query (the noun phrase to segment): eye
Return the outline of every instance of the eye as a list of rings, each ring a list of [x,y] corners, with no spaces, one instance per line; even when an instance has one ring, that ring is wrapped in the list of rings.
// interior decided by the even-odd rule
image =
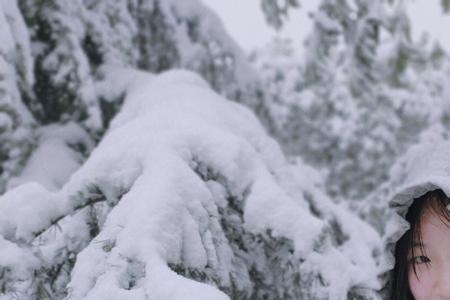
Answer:
[[[427,256],[421,255],[420,256],[416,256],[412,258],[411,259],[410,261],[415,264],[417,264],[430,263],[431,261]]]

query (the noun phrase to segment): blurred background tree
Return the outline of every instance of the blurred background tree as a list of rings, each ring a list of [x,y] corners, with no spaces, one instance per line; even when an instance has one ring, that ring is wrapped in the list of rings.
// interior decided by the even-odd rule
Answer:
[[[425,39],[414,41],[411,36],[411,25],[407,12],[407,1],[365,1],[323,0],[311,16],[313,24],[312,31],[305,41],[305,51],[301,57],[287,40],[274,40],[269,46],[252,52],[251,59],[265,83],[266,100],[273,122],[272,127],[275,135],[289,155],[299,155],[307,162],[322,170],[327,182],[327,191],[336,201],[347,200],[361,200],[389,178],[389,171],[396,158],[418,139],[420,133],[438,122],[447,124],[449,103],[448,54],[437,44],[432,44]],[[263,9],[269,21],[276,29],[282,26],[282,19],[299,3],[282,1],[283,9]],[[448,1],[441,1],[443,11],[448,11]],[[263,7],[267,6],[273,1],[261,1]]]

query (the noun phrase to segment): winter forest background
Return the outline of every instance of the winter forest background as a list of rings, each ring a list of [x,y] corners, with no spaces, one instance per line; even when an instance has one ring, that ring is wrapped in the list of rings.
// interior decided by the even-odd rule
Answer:
[[[387,198],[405,171],[409,152],[415,145],[447,139],[450,126],[450,59],[448,53],[434,41],[412,38],[411,21],[406,13],[407,0],[318,0],[317,10],[311,14],[312,28],[306,39],[303,54],[299,56],[288,39],[276,39],[267,46],[245,53],[226,31],[217,15],[199,0],[0,0],[0,299],[142,300],[209,299],[384,299],[392,262],[384,246],[391,229]],[[260,1],[268,25],[281,29],[290,11],[308,0]],[[450,11],[450,0],[438,1],[444,12]]]

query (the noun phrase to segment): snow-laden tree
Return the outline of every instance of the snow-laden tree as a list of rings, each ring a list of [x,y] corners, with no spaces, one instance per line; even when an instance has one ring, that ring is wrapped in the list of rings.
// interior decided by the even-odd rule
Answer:
[[[377,276],[386,268],[381,256],[380,236],[367,224],[349,212],[344,206],[333,203],[323,191],[323,184],[318,173],[300,161],[288,163],[276,142],[269,137],[253,113],[242,105],[226,100],[211,90],[208,84],[197,75],[186,71],[171,71],[158,75],[132,70],[110,69],[95,89],[117,93],[121,88],[126,95],[122,109],[112,122],[104,137],[85,162],[62,187],[53,190],[33,181],[19,185],[0,197],[0,299],[119,299],[197,299],[381,299],[375,290],[380,287]]]
[[[433,49],[423,40],[416,42],[410,39],[410,26],[403,1],[357,1],[323,0],[312,17],[314,23],[312,31],[305,43],[304,57],[300,57],[293,51],[286,51],[279,41],[274,41],[274,45],[253,55],[254,64],[260,72],[267,88],[265,100],[270,114],[281,118],[274,126],[276,136],[288,153],[301,156],[307,161],[327,173],[327,189],[330,194],[341,199],[362,199],[388,178],[390,168],[397,156],[418,139],[418,134],[428,126],[444,119],[435,112],[447,111],[445,103],[448,71],[446,67],[448,58],[445,54]]]
[[[277,30],[281,29],[284,21],[288,18],[289,12],[292,8],[296,8],[300,6],[300,2],[297,0],[284,0],[278,1],[264,0],[260,1],[262,11],[263,11],[267,23],[271,26]]]
[[[93,0],[85,1],[74,1],[60,0],[42,1],[20,0],[19,5],[30,31],[31,40],[34,48],[34,69],[36,82],[33,86],[36,98],[28,100],[33,111],[44,123],[68,119],[81,120],[94,129],[101,127],[99,102],[92,87],[96,68],[104,64],[116,64],[135,67],[139,69],[157,72],[176,67],[191,69],[203,75],[216,90],[235,96],[239,89],[248,82],[245,58],[236,44],[225,32],[219,19],[198,1],[162,1],[158,0],[105,2]]]
[[[263,48],[253,51],[250,55],[250,60],[261,76],[261,80],[264,87],[262,97],[267,113],[266,121],[271,121],[266,126],[276,137],[280,137],[286,124],[290,112],[296,104],[300,103],[299,94],[300,91],[299,80],[302,76],[302,65],[291,40],[288,39],[276,38]]]
[[[6,1],[0,1],[0,29],[1,27],[0,44],[0,193],[4,190],[7,180],[12,176],[16,175],[19,167],[23,162],[31,149],[33,139],[30,135],[30,128],[34,122],[33,118],[21,100],[21,93],[25,93],[29,92],[29,88],[33,82],[32,63],[29,59],[30,57],[30,50],[29,41],[27,38],[27,30],[18,10],[14,5],[6,5]]]
[[[45,1],[23,0],[0,0],[0,24],[2,29],[0,51],[0,192],[4,192],[11,178],[19,176],[33,150],[39,148],[41,136],[49,136],[38,129],[42,126],[70,128],[77,127],[87,133],[93,141],[97,142],[105,131],[111,119],[120,108],[124,94],[115,94],[113,98],[106,98],[97,92],[94,85],[103,76],[102,69],[109,66],[123,66],[157,72],[173,68],[185,68],[201,74],[215,90],[235,101],[246,101],[248,105],[255,106],[255,97],[245,97],[256,93],[253,73],[242,51],[225,31],[218,17],[197,0],[180,1],[160,0],[101,1],[93,0],[51,0]],[[80,143],[73,141],[65,145],[71,148],[85,148],[84,159],[88,153],[89,145],[73,146]]]
[[[298,146],[298,150],[318,165],[328,169],[328,189],[331,194],[342,197],[359,198],[364,195],[386,179],[386,173],[398,150],[399,142],[398,138],[403,128],[403,120],[397,112],[396,104],[398,96],[377,68],[385,57],[378,57],[380,46],[388,41],[380,41],[384,34],[389,38],[393,38],[385,28],[389,23],[389,5],[383,2],[365,1],[332,1],[324,0],[314,16],[314,29],[307,42],[304,77],[304,89],[309,97],[306,101],[312,103],[305,112],[299,109],[300,115],[294,110],[287,124],[301,130],[298,136],[311,132],[312,141]],[[400,92],[412,94],[408,89]],[[414,102],[416,98],[407,101]]]

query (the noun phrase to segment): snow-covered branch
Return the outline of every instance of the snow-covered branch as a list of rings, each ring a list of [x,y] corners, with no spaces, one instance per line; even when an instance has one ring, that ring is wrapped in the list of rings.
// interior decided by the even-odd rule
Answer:
[[[268,136],[254,114],[240,104],[228,101],[212,91],[207,83],[196,74],[185,71],[171,71],[156,76],[139,72],[139,83],[125,85],[126,97],[121,111],[112,121],[108,132],[86,161],[60,190],[52,192],[36,183],[20,185],[0,198],[0,230],[3,246],[0,252],[1,286],[6,298],[16,294],[21,299],[97,299],[231,299],[315,299],[321,298],[345,299],[349,294],[376,297],[377,275],[383,268],[380,261],[379,236],[373,229],[341,206],[333,203],[321,190],[320,175],[302,163],[291,164],[286,161],[277,143]],[[117,70],[109,76],[116,79],[123,73],[129,79],[129,71]]]

